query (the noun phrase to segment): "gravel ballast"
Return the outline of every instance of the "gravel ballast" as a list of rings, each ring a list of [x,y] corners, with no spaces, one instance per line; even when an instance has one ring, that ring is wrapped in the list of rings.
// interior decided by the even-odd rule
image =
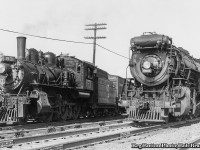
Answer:
[[[190,125],[181,127],[174,127],[160,130],[140,135],[132,136],[128,138],[123,139],[114,141],[112,142],[104,143],[89,147],[85,148],[81,148],[81,149],[88,150],[129,150],[138,149],[137,146],[141,146],[142,143],[144,145],[142,146],[148,146],[141,148],[146,150],[151,149],[157,149],[155,150],[163,149],[167,150],[176,149],[178,148],[177,145],[181,145],[186,144],[187,147],[189,143],[189,142],[199,137],[200,137],[200,123]],[[162,146],[166,145],[167,146],[162,148],[156,147],[152,148],[148,147],[150,145],[145,145],[147,144],[151,144],[151,146],[158,146],[162,144]],[[173,145],[173,148],[168,147]],[[191,149],[195,149],[197,148],[193,148]]]

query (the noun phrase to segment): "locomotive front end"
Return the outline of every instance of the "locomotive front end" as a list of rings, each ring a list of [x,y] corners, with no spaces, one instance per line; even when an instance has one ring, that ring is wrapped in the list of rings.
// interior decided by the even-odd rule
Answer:
[[[26,49],[26,37],[17,37],[17,58],[9,56],[2,55],[0,59],[0,124],[3,123],[9,124],[25,122],[29,120],[36,121],[50,121],[60,119],[63,114],[63,110],[67,109],[67,103],[69,96],[72,100],[70,102],[74,100],[77,96],[76,84],[75,73],[67,68],[63,60],[58,60],[58,57],[54,53],[50,52],[43,53],[42,51],[38,52],[35,48]],[[68,98],[61,98],[66,97]]]
[[[55,71],[50,68],[40,66],[37,64],[26,60],[25,56],[26,42],[26,37],[17,37],[17,58],[10,56],[6,56],[2,55],[0,61],[0,90],[1,88],[0,95],[0,123],[4,123],[8,124],[17,123],[29,116],[33,114],[30,114],[32,109],[36,110],[37,115],[38,114],[47,110],[48,112],[50,109],[50,105],[47,97],[43,96],[47,93],[41,91],[33,86],[31,84],[39,84],[40,76],[40,71],[42,74],[46,74],[46,78],[48,78],[48,82],[50,80],[56,80],[54,79],[60,72],[59,70],[57,74],[52,75]],[[38,97],[33,100],[30,96],[33,90],[38,92]],[[39,105],[32,105],[34,100]]]
[[[152,34],[154,35],[143,35],[139,37],[132,38],[131,40],[131,44],[132,56],[130,62],[130,68],[132,76],[141,83],[145,85],[151,86],[155,86],[160,84],[164,82],[169,78],[168,69],[169,65],[174,65],[176,64],[171,64],[175,62],[174,59],[172,63],[172,60],[169,56],[170,51],[171,39],[166,37],[162,35]]]
[[[9,92],[14,93],[21,88],[23,84],[28,83],[31,81],[32,81],[32,75],[26,75],[34,72],[36,72],[36,69],[32,68],[31,72],[30,69],[28,71],[27,69],[29,66],[24,65],[25,55],[25,50],[26,38],[24,37],[17,37],[17,60],[15,57],[9,56],[1,56],[0,65],[0,85],[1,89],[5,92]]]

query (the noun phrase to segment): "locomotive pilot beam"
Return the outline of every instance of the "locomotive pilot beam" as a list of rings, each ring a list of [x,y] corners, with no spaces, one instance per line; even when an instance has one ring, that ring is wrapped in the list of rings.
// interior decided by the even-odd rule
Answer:
[[[176,47],[172,44],[172,38],[167,36],[154,33],[145,33],[142,35],[131,39],[131,46],[132,56],[129,63],[130,69],[134,82],[134,88],[131,89],[126,93],[128,98],[121,97],[121,101],[128,101],[129,106],[127,110],[130,119],[142,121],[146,121],[167,122],[170,117],[177,118],[183,118],[188,117],[195,116],[199,115],[200,98],[200,62],[196,59],[191,56],[188,51],[183,49],[184,48]]]

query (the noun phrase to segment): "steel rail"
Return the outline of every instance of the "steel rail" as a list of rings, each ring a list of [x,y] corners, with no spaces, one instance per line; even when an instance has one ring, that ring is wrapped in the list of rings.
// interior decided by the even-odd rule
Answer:
[[[80,124],[86,122],[103,122],[112,120],[116,119],[114,120],[122,120],[126,118],[125,116],[118,116],[110,117],[106,116],[108,117],[96,118],[82,118],[75,120],[71,120],[55,122],[41,123],[30,123],[18,125],[3,125],[3,127],[0,123],[0,133],[1,131],[12,130],[17,130],[23,128],[29,129],[40,128],[50,126],[56,126],[76,124]]]
[[[42,128],[30,129],[23,129],[23,128],[19,130],[6,130],[0,131],[0,139],[4,139],[14,137],[23,137],[40,133],[41,134],[48,134],[52,132],[64,131],[67,130],[75,128],[84,128],[92,126],[94,127],[96,126],[100,126],[112,124],[117,123],[122,123],[128,119],[118,119],[116,120],[106,121],[102,121],[86,123],[79,123],[66,125],[56,126],[47,126]],[[1,144],[1,140],[0,142]]]
[[[35,135],[30,135],[29,133],[29,136],[19,137],[0,141],[0,148],[5,147],[13,146],[14,145],[29,142],[37,141],[46,139],[57,138],[65,136],[69,136],[73,135],[82,134],[90,132],[94,132],[103,131],[116,128],[133,125],[133,123],[129,121],[121,121],[123,120],[118,121],[114,120],[115,121],[99,122],[94,124],[90,123],[83,124],[80,126],[79,124],[79,128],[72,128],[65,130],[65,128],[62,128],[64,129],[58,131],[54,130],[53,129],[51,133],[48,133],[44,134],[45,132],[43,134]],[[43,130],[47,130],[49,129],[45,129]],[[40,132],[42,131],[40,130],[39,130]],[[118,124],[113,124],[116,123]]]
[[[111,125],[95,127],[92,127],[87,129],[83,129],[67,131],[57,133],[53,133],[44,135],[36,136],[24,137],[11,140],[5,140],[1,142],[0,147],[8,147],[13,148],[11,147],[22,145],[20,144],[29,142],[28,143],[36,141],[39,141],[37,142],[33,143],[37,145],[37,148],[28,148],[31,150],[36,150],[43,149],[47,150],[58,149],[71,149],[79,147],[97,143],[105,141],[113,140],[128,137],[132,135],[142,134],[144,133],[162,129],[174,126],[179,126],[184,125],[190,123],[199,122],[200,118],[191,120],[172,123],[153,126],[149,127],[141,128],[129,128],[129,130],[125,131],[122,129],[120,129],[124,131],[117,131],[117,133],[112,133],[111,130],[114,129],[118,128],[122,128],[126,129],[125,127],[131,127],[135,124],[132,122],[122,123]],[[88,133],[97,135],[90,137],[81,137],[81,135],[87,135]],[[46,146],[41,146],[42,144],[40,146],[40,142],[45,141],[43,140],[47,141]],[[58,138],[62,138],[62,140],[68,138],[68,139],[63,142],[59,141],[60,139]],[[73,138],[77,139],[73,141],[69,141],[73,140],[72,136],[75,135],[75,137]],[[49,141],[54,140],[51,142]],[[84,139],[79,139],[82,138]]]
[[[49,144],[49,145],[37,147],[38,148],[30,148],[26,150],[39,150],[43,149],[48,150],[57,149],[61,150],[68,149],[72,149],[81,147],[85,146],[92,145],[102,142],[107,141],[119,139],[129,137],[133,135],[142,134],[144,133],[167,128],[177,126],[188,124],[198,122],[200,121],[199,117],[198,119],[196,119],[185,121],[181,121],[179,122],[166,124],[162,125],[158,125],[150,127],[141,128],[136,130],[135,129],[131,129],[128,131],[124,132],[119,131],[118,133],[113,133],[95,136],[93,137],[85,137],[84,139],[76,140],[69,142],[69,141],[58,143],[59,142]],[[105,131],[104,133],[106,133]]]

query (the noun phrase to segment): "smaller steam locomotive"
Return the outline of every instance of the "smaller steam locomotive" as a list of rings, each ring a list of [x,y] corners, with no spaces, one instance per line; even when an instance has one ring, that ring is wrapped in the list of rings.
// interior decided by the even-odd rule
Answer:
[[[120,99],[128,106],[127,110],[130,118],[134,120],[145,121],[168,122],[169,118],[175,118],[182,119],[186,117],[194,117],[200,114],[199,110],[200,102],[200,64],[199,60],[194,58],[190,55],[188,51],[180,47],[175,47],[172,43],[172,38],[167,36],[154,33],[145,33],[142,35],[131,39],[131,46],[132,56],[129,64],[131,73],[133,78],[129,81],[134,83],[134,85],[128,84],[126,90],[124,90],[125,96]]]
[[[120,84],[118,84],[118,76],[112,76],[88,62],[82,61],[74,57],[62,54],[57,57],[54,53],[48,52],[44,53],[32,48],[26,50],[26,37],[17,37],[17,58],[10,56],[1,56],[0,63],[0,123],[4,123],[8,124],[15,123],[24,123],[31,120],[34,121],[53,121],[71,119],[75,119],[80,117],[97,116],[101,116],[107,114],[116,114],[118,106],[117,101],[121,92]]]

